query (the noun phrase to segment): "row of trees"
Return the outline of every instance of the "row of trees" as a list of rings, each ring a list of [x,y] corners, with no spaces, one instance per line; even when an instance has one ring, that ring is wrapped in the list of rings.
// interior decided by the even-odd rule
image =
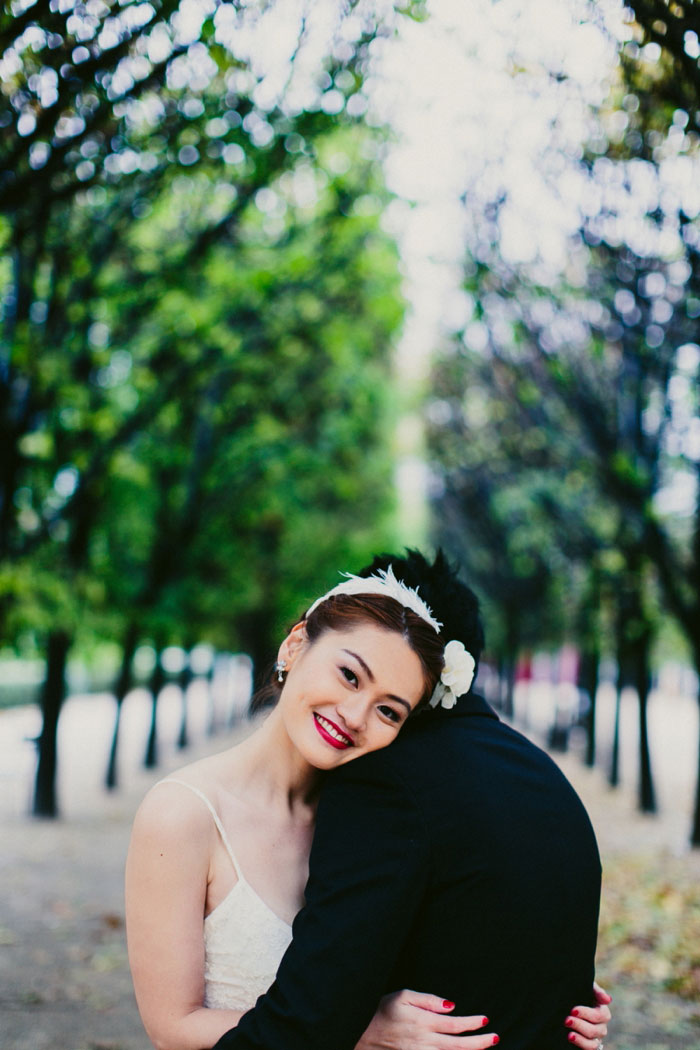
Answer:
[[[613,653],[618,667],[618,699],[624,685],[634,686],[639,699],[640,752],[639,805],[645,812],[656,809],[647,727],[653,649],[663,615],[673,616],[700,676],[700,340],[700,231],[697,196],[700,8],[695,4],[633,2],[637,37],[622,47],[618,80],[597,128],[597,140],[580,162],[589,203],[570,246],[567,270],[553,278],[540,264],[509,264],[500,249],[502,196],[479,202],[466,195],[472,231],[463,287],[474,303],[472,318],[437,366],[430,438],[436,476],[436,510],[441,537],[478,581],[498,630],[495,646],[511,689],[517,654],[524,648],[574,636],[581,649],[581,686],[589,698],[587,763],[595,762],[595,701],[602,653]],[[618,780],[619,721],[615,729],[610,780]],[[700,845],[700,776],[691,843]]]
[[[242,649],[264,667],[280,630],[341,566],[357,564],[391,540],[390,348],[402,316],[396,251],[381,226],[383,132],[367,123],[364,85],[372,54],[394,21],[367,2],[338,3],[333,27],[264,5],[162,1],[140,6],[99,0],[59,5],[36,0],[1,15],[0,266],[3,286],[0,344],[0,640],[18,651],[41,651],[47,660],[34,812],[55,815],[56,732],[70,653],[99,637],[118,641],[116,724],[107,782],[117,781],[119,716],[139,643]],[[473,318],[436,366],[429,413],[437,538],[460,559],[488,605],[489,639],[511,693],[517,656],[523,649],[574,637],[581,651],[581,685],[589,697],[587,762],[595,762],[595,699],[602,653],[615,650],[620,686],[635,685],[640,711],[640,806],[655,809],[646,719],[652,653],[663,609],[673,613],[700,667],[700,516],[695,505],[679,514],[668,498],[680,489],[695,494],[700,459],[697,398],[700,238],[691,190],[671,192],[667,169],[696,172],[699,8],[633,3],[640,38],[621,49],[619,78],[581,165],[589,200],[563,276],[507,261],[500,247],[503,196],[465,196],[472,229],[463,286],[473,303]],[[263,43],[274,25],[276,39],[288,34],[287,58],[265,64]],[[154,701],[149,754],[155,754],[156,703],[165,672],[158,658],[150,680]],[[418,2],[403,6],[395,18],[422,16]],[[637,199],[644,202],[632,224],[622,220]],[[610,776],[618,778],[616,734]],[[700,802],[692,839],[700,845]]]
[[[365,3],[338,4],[335,23],[321,43],[313,17],[285,22],[290,38],[283,82],[255,56],[280,11],[272,6],[217,3],[195,6],[170,0],[141,5],[95,0],[59,5],[38,0],[6,9],[0,20],[3,90],[0,100],[0,269],[3,286],[0,356],[0,635],[4,644],[45,653],[46,673],[34,811],[55,815],[56,729],[65,690],[66,663],[74,646],[99,637],[119,640],[123,656],[116,686],[118,711],[131,682],[132,658],[139,643],[192,645],[202,641],[249,653],[258,667],[270,658],[278,630],[343,566],[362,562],[384,535],[392,506],[386,396],[390,346],[402,313],[395,247],[381,230],[381,133],[362,120],[367,104],[362,86],[372,48],[390,26]],[[109,781],[116,783],[116,732]]]

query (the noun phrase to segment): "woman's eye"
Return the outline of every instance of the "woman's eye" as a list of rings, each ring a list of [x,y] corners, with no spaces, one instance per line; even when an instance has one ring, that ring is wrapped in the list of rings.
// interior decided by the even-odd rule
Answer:
[[[358,680],[357,676],[350,668],[346,667],[341,667],[341,672],[348,682],[352,684],[357,684]]]
[[[397,723],[401,721],[401,717],[398,712],[394,709],[387,705],[381,705],[379,708],[380,713],[387,718],[393,722]]]

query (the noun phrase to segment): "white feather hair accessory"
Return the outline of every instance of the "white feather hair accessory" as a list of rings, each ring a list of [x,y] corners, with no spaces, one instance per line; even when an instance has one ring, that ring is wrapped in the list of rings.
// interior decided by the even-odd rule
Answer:
[[[377,574],[367,577],[361,577],[348,573],[343,573],[346,579],[314,602],[306,613],[307,617],[325,600],[337,594],[351,595],[356,594],[381,594],[392,598],[404,606],[410,609],[427,622],[439,633],[442,624],[434,618],[431,610],[419,595],[417,590],[409,587],[395,577],[392,566],[385,570],[378,570]]]

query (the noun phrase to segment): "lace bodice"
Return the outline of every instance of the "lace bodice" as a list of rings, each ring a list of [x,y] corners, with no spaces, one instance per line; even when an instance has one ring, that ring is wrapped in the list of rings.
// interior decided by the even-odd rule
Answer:
[[[273,982],[281,959],[292,938],[291,926],[275,913],[252,888],[242,873],[220,819],[209,799],[198,789],[185,781],[170,776],[159,783],[178,783],[195,793],[208,808],[230,858],[238,880],[229,893],[204,920],[205,970],[205,1007],[248,1010]]]

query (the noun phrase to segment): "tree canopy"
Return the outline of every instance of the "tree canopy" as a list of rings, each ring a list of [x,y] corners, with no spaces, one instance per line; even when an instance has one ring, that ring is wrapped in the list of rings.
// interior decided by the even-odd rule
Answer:
[[[380,224],[384,191],[380,163],[384,131],[366,123],[363,84],[373,43],[392,28],[392,15],[367,3],[338,4],[327,19],[291,17],[276,5],[90,2],[60,5],[38,1],[5,11],[1,23],[3,90],[0,100],[0,266],[4,283],[0,384],[0,633],[5,644],[45,648],[56,666],[47,670],[41,754],[50,754],[40,811],[52,812],[53,744],[67,654],[75,641],[95,635],[122,639],[129,653],[137,637],[189,645],[201,640],[248,651],[260,665],[270,656],[278,631],[299,611],[298,602],[385,544],[392,507],[388,396],[391,344],[402,314],[396,250]],[[263,44],[273,18],[286,53],[266,63]]]

